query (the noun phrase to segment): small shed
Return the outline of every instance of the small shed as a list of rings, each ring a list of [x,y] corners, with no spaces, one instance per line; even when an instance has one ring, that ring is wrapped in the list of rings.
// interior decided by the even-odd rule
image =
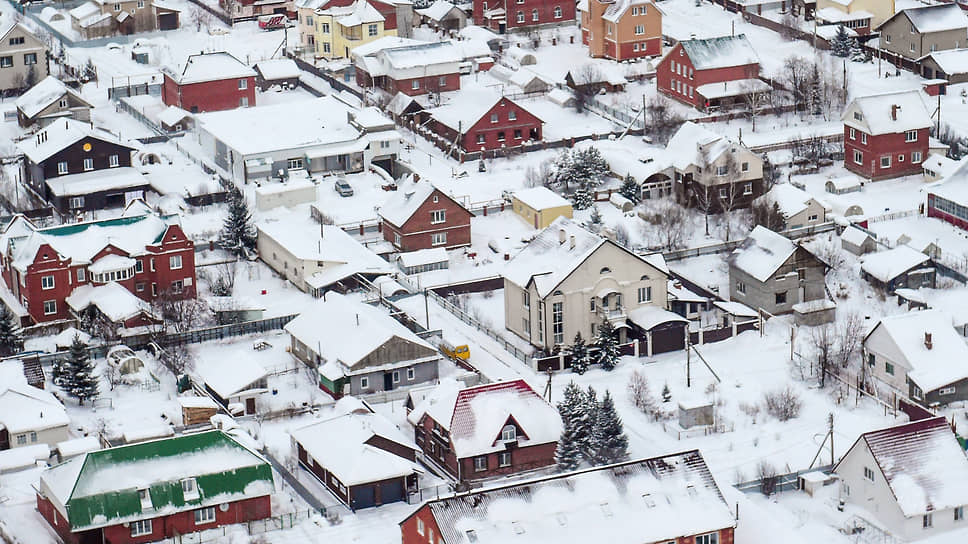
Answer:
[[[829,484],[832,480],[830,476],[819,470],[803,473],[799,477],[800,489],[812,497],[815,495],[816,491]]]
[[[576,104],[576,99],[573,93],[561,88],[553,88],[547,95],[547,99],[556,104],[564,108],[572,107]]]
[[[449,267],[449,256],[444,248],[433,248],[431,249],[424,249],[412,252],[402,253],[398,256],[398,265],[404,273],[408,275],[430,271],[448,269]]]
[[[859,177],[852,175],[845,175],[847,176],[842,176],[830,178],[825,182],[825,191],[832,194],[843,194],[860,191],[862,187],[862,183]]]
[[[219,358],[199,362],[196,367],[196,371],[208,393],[231,413],[251,415],[256,413],[256,399],[267,390],[267,371],[249,356],[240,353],[235,356],[228,355]]]
[[[221,297],[210,297],[208,300],[208,305],[210,309],[215,315],[217,324],[221,325],[261,320],[264,314],[265,306],[248,297],[223,296]]]
[[[712,401],[706,399],[697,398],[693,399],[684,399],[679,401],[678,406],[678,420],[679,426],[685,429],[701,426],[710,426],[714,424],[715,420],[714,406]]]
[[[867,232],[855,226],[851,225],[846,228],[841,235],[841,244],[843,249],[855,255],[862,255],[876,250],[877,245],[875,239]]]
[[[57,443],[55,447],[55,451],[59,462],[63,462],[80,455],[101,449],[101,444],[99,439],[94,436],[86,436],[86,437],[71,439]]]
[[[953,172],[962,163],[949,158],[942,154],[935,153],[931,153],[922,164],[922,169],[924,180],[929,182],[936,181],[946,177]]]
[[[815,326],[833,322],[836,315],[836,305],[833,301],[825,299],[818,299],[796,304],[792,307],[795,319],[797,325]]]
[[[259,62],[254,66],[256,73],[256,84],[263,92],[274,86],[279,86],[283,88],[294,89],[299,85],[300,69],[292,59],[285,58],[283,59],[272,59]]]
[[[164,131],[169,132],[180,132],[191,129],[193,122],[193,118],[192,114],[185,110],[176,106],[171,105],[158,114],[158,121]]]
[[[512,196],[512,207],[514,212],[536,229],[543,229],[547,227],[559,217],[573,218],[573,212],[572,203],[544,186],[540,186],[515,192]]]
[[[612,193],[609,198],[609,202],[614,206],[624,213],[632,212],[634,208],[634,204],[632,201],[618,193]]]
[[[895,290],[898,307],[907,304],[908,310],[916,310],[927,309],[928,305],[925,299],[917,289],[903,288],[899,288]]]
[[[187,426],[209,422],[211,417],[215,415],[218,411],[219,407],[217,403],[209,397],[195,396],[186,396],[177,398],[182,411],[182,424]]]

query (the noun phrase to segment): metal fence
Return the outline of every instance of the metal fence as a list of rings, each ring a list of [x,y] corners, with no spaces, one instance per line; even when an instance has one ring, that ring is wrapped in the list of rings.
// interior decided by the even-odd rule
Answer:
[[[741,244],[743,240],[733,240],[729,241],[688,248],[667,251],[662,253],[666,261],[673,261],[687,258],[720,253],[731,251]],[[837,225],[831,221],[814,225],[789,229],[779,232],[784,236],[791,239],[801,238],[835,230]],[[636,252],[642,255],[653,253],[653,251],[645,250]]]
[[[529,365],[531,364],[531,355],[519,349],[514,345],[506,340],[503,336],[494,331],[474,317],[469,315],[463,310],[434,292],[427,290],[426,294],[443,308],[458,318],[465,323],[474,327],[494,340],[507,352],[522,362]]]
[[[764,486],[764,478],[760,478],[740,483],[733,485],[736,489],[744,493],[760,493],[772,486],[772,493],[777,493],[800,489],[800,476],[807,473],[820,471],[828,475],[832,470],[834,465],[824,465],[816,467],[773,476],[775,482],[769,482]]]

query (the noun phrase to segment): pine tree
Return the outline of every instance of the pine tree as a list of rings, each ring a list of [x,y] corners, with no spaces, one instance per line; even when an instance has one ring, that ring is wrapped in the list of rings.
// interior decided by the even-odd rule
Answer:
[[[0,338],[0,355],[4,356],[8,356],[22,351],[23,345],[22,332],[16,321],[16,317],[10,309],[5,305],[0,305]]]
[[[580,375],[586,372],[590,362],[587,346],[580,332],[577,332],[571,350],[571,367],[574,372]]]
[[[846,57],[850,54],[851,44],[851,38],[848,34],[844,26],[838,26],[837,32],[831,41],[830,45],[832,54],[839,57]]]
[[[94,365],[87,350],[87,346],[81,339],[79,335],[75,335],[69,350],[68,358],[61,363],[63,378],[61,387],[67,395],[77,399],[81,405],[87,400],[92,399],[98,396],[98,380],[94,372]]]
[[[582,441],[582,446],[586,459],[590,460],[597,448],[594,428],[597,422],[599,404],[597,393],[593,387],[589,386],[586,391],[581,400],[581,411],[582,417],[576,420],[579,427],[578,434]]]
[[[604,370],[610,371],[614,369],[618,362],[620,354],[618,336],[617,331],[606,317],[599,327],[599,331],[595,345],[598,349],[597,360]]]
[[[872,60],[872,55],[862,48],[859,42],[856,38],[851,38],[850,43],[849,57],[851,61],[858,62],[868,62]]]
[[[602,400],[598,407],[596,415],[596,422],[594,428],[594,435],[595,451],[592,460],[593,464],[598,465],[617,463],[628,459],[628,439],[624,432],[624,426],[615,408],[610,392],[606,391]]]
[[[598,186],[610,173],[610,168],[607,161],[601,153],[596,147],[592,146],[585,149],[577,150],[572,152],[571,163],[571,168],[574,176],[585,188],[593,188]]]
[[[556,450],[556,462],[560,471],[569,471],[578,468],[584,459],[584,440],[580,433],[584,427],[584,393],[574,382],[570,382],[565,388],[562,401],[558,403],[557,407],[562,420],[563,428]]]
[[[665,383],[661,392],[663,402],[670,402],[672,398],[672,395],[667,382],[666,385]]]
[[[224,220],[219,242],[220,246],[239,257],[244,257],[248,251],[256,247],[256,231],[252,224],[252,217],[243,194],[239,190],[234,190],[229,193],[228,202],[229,206],[228,214]]]
[[[598,232],[603,224],[603,219],[601,215],[600,211],[597,205],[593,205],[592,210],[590,216],[590,227],[594,232]]]
[[[580,187],[572,196],[574,208],[578,210],[583,210],[593,206],[593,199],[591,193],[584,187]]]
[[[814,63],[809,82],[809,88],[808,103],[810,107],[810,112],[815,115],[819,115],[823,113],[824,102],[823,95],[823,84],[818,65]]]
[[[635,204],[638,204],[641,200],[640,196],[641,192],[638,184],[632,176],[628,174],[623,181],[622,185],[620,186],[619,193],[626,198]]]

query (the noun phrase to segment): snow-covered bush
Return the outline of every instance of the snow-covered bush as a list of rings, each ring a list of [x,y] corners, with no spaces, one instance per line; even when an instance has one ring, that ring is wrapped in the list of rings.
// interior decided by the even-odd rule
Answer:
[[[802,405],[802,401],[799,394],[788,385],[784,388],[771,391],[764,394],[764,403],[767,413],[781,421],[786,421],[798,417],[800,413]]]

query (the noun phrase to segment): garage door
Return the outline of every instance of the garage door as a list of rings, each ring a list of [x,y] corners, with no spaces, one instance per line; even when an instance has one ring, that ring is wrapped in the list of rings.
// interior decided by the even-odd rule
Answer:
[[[177,29],[178,25],[178,14],[174,13],[159,14],[159,30],[172,30]]]
[[[360,486],[352,488],[351,501],[350,507],[355,510],[375,506],[375,486]]]
[[[652,338],[652,346],[653,354],[681,350],[685,348],[684,335],[684,330],[685,324],[681,322],[670,322],[658,325],[651,330]]]
[[[404,499],[404,490],[403,483],[400,479],[395,481],[383,483],[380,488],[381,494],[381,503],[384,504],[401,501]]]

